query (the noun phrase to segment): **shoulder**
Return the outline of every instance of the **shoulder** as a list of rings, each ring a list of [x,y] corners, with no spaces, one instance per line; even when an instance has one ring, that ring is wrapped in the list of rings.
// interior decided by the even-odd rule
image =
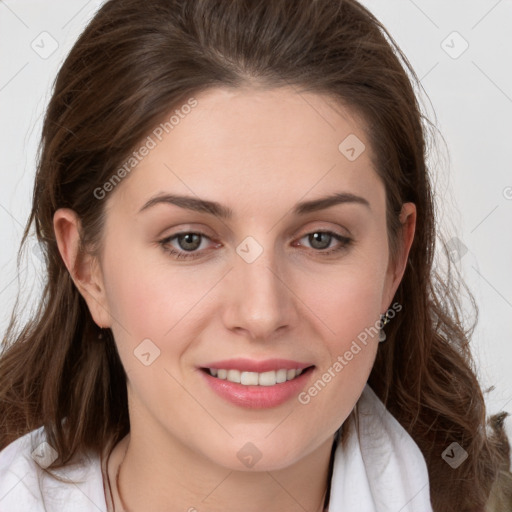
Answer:
[[[48,510],[59,512],[69,510],[69,506],[72,502],[74,512],[84,512],[92,510],[106,512],[105,496],[103,488],[103,482],[99,457],[95,455],[91,455],[78,457],[62,468],[50,471],[45,469],[56,459],[56,452],[47,442],[44,429],[41,427],[17,439],[0,452],[0,512],[38,512]]]

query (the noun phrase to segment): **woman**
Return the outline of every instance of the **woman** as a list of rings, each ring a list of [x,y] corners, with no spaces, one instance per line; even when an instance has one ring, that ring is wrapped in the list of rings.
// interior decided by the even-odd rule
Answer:
[[[12,320],[0,364],[0,510],[92,510],[239,510],[480,511],[504,498],[509,459],[502,454],[502,416],[493,418],[496,434],[487,433],[485,406],[450,283],[441,281],[432,267],[435,219],[425,156],[426,131],[408,73],[417,80],[399,49],[375,18],[355,1],[231,1],[109,0],[90,23],[61,67],[45,120],[32,209],[24,239],[33,221],[46,255],[48,282],[37,316],[17,334]]]

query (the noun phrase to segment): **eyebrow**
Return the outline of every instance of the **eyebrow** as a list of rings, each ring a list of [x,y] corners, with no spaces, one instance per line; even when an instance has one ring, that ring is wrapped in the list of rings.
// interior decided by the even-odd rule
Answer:
[[[163,193],[153,197],[146,202],[139,211],[140,213],[158,204],[172,204],[182,208],[198,212],[209,214],[222,219],[229,220],[233,217],[233,210],[217,202],[186,196]],[[301,215],[322,210],[340,204],[360,204],[371,209],[369,201],[366,199],[348,192],[339,192],[331,195],[313,200],[297,203],[293,210],[293,215]]]

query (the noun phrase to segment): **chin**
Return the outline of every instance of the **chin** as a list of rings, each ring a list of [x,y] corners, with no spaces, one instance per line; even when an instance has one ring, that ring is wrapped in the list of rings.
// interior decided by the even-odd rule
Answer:
[[[258,438],[248,436],[243,440],[230,440],[228,445],[219,453],[213,456],[211,460],[223,466],[227,469],[238,471],[277,471],[291,466],[300,460],[315,448],[305,443],[298,443],[293,438],[287,437],[285,442],[282,438],[271,440],[267,439],[263,436],[268,436],[268,428],[264,434]],[[253,439],[252,441],[245,439]]]

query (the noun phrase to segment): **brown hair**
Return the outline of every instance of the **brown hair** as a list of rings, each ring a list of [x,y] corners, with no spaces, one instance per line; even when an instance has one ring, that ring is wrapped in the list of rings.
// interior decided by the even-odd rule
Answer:
[[[433,198],[426,165],[426,124],[413,89],[420,81],[393,40],[374,16],[354,0],[148,0],[109,0],[84,30],[58,73],[44,122],[31,211],[20,246],[20,253],[33,222],[44,251],[48,277],[36,315],[15,334],[17,300],[4,341],[5,349],[0,359],[0,448],[32,429],[45,426],[49,442],[61,456],[52,467],[64,465],[74,454],[112,446],[129,431],[125,374],[110,330],[98,341],[99,331],[60,256],[53,228],[53,215],[59,207],[73,208],[81,220],[81,249],[97,256],[101,248],[105,201],[96,199],[93,191],[107,182],[135,148],[171,109],[187,97],[213,87],[237,87],[245,85],[284,86],[331,96],[363,116],[375,158],[375,167],[386,188],[388,234],[392,257],[396,253],[400,224],[397,216],[403,202],[414,202],[417,209],[417,227],[404,276],[394,299],[404,307],[387,328],[387,342],[381,345],[368,382],[420,447],[429,469],[432,502],[435,512],[482,510],[501,466],[508,465],[498,453],[498,439],[487,431],[484,397],[476,377],[468,343],[472,330],[463,327],[450,264],[444,277],[432,268],[436,236]],[[454,440],[468,452],[469,458],[454,470],[441,458],[442,453]]]

